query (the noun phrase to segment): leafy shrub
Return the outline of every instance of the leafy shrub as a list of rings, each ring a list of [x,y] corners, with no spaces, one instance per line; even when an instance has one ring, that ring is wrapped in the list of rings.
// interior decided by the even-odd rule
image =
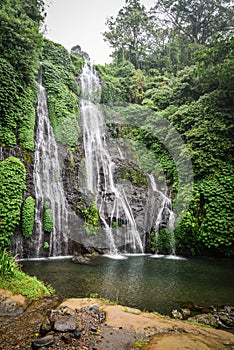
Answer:
[[[14,146],[16,143],[16,138],[14,133],[17,123],[17,111],[18,113],[16,100],[17,94],[17,87],[19,83],[17,80],[17,73],[10,63],[4,58],[0,58],[0,79],[1,83],[0,88],[0,113],[1,117],[0,124],[0,144],[10,146]]]
[[[30,196],[26,198],[23,204],[22,213],[22,233],[25,238],[29,238],[32,235],[34,223],[34,213],[35,203],[35,199]]]
[[[7,278],[13,275],[14,275],[16,268],[17,268],[15,262],[15,257],[12,257],[5,249],[1,252],[0,253],[0,274],[1,278]]]
[[[25,86],[22,94],[19,100],[19,110],[18,115],[19,125],[18,136],[20,145],[23,150],[34,151],[34,134],[36,118],[35,105],[36,105],[37,95],[38,90],[36,84],[32,84],[31,86]]]
[[[158,239],[156,243],[156,249],[157,253],[164,254],[170,254],[172,251],[172,232],[171,232],[165,228],[164,228],[162,229],[161,229],[158,235]]]
[[[44,231],[48,232],[52,232],[54,228],[53,213],[52,209],[48,208],[50,209],[46,209],[44,210],[43,219],[43,227]]]
[[[99,213],[96,202],[94,200],[90,205],[83,209],[82,210],[82,215],[84,216],[85,220],[84,228],[86,233],[89,234],[96,234],[97,230],[98,229],[100,225],[99,220]]]
[[[202,219],[199,230],[198,236],[198,240],[202,242],[207,248],[214,248],[218,251],[222,250],[226,252],[226,255],[230,255],[230,247],[232,250],[234,243],[234,227],[232,206],[234,189],[233,182],[233,167],[225,163],[220,170],[216,172],[215,176],[204,178],[201,182],[200,186],[202,205],[201,209],[202,211]]]
[[[43,245],[43,247],[45,250],[49,249],[49,244],[46,240]]]
[[[1,54],[17,70],[19,79],[29,85],[34,79],[38,69],[39,63],[39,55],[41,50],[42,40],[42,35],[39,31],[39,24],[38,20],[39,12],[37,6],[31,7],[30,12],[24,5],[25,1],[17,0],[12,0],[9,4],[9,0],[1,0],[0,19],[1,27],[0,32],[1,36],[0,49]]]
[[[64,47],[58,44],[56,44],[48,40],[45,40],[43,50],[43,60],[42,65],[43,79],[43,83],[48,93],[48,106],[51,123],[55,134],[56,140],[61,142],[63,144],[73,147],[77,144],[80,131],[79,126],[79,110],[78,97],[80,90],[76,80],[74,74],[77,69],[74,68],[70,55]],[[79,60],[77,56],[75,60]]]
[[[13,157],[9,157],[0,163],[0,216],[1,220],[0,229],[0,247],[2,248],[8,246],[10,243],[10,237],[14,234],[16,226],[19,224],[20,218],[20,213],[22,201],[22,196],[23,192],[26,188],[25,183],[26,176],[26,172],[24,166],[19,159]]]
[[[23,149],[33,151],[34,149],[34,138],[35,116],[36,92],[35,85],[26,86],[23,82],[20,81],[17,75],[17,71],[4,59],[0,57],[0,78],[1,82],[0,91],[0,112],[1,116],[0,127],[0,144],[12,147],[16,144],[16,140],[18,135],[19,142]]]

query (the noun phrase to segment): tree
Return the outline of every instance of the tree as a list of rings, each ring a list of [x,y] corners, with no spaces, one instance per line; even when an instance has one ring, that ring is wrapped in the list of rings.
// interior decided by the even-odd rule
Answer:
[[[112,16],[108,18],[106,24],[109,30],[104,33],[104,40],[107,41],[114,50],[113,56],[118,63],[128,60],[137,68],[141,68],[141,63],[144,58],[146,47],[147,36],[146,32],[148,20],[148,15],[146,10],[144,6],[140,4],[140,0],[126,0],[126,4],[119,12],[116,18]]]
[[[206,45],[210,43],[210,40],[214,34],[222,33],[229,33],[233,28],[233,22],[234,8],[232,0],[211,0],[207,1],[201,0],[157,0],[154,9],[155,15],[157,18],[161,18],[162,23],[173,30],[175,30],[177,34],[187,37],[192,43],[196,43]]]
[[[22,7],[25,12],[31,19],[39,24],[44,20],[45,16],[45,7],[44,0],[22,0]]]
[[[88,54],[88,52],[87,54],[84,50],[83,52],[80,45],[76,45],[72,47],[71,50],[71,54],[75,56],[80,56],[78,57],[82,58],[87,61],[91,59],[90,58]]]

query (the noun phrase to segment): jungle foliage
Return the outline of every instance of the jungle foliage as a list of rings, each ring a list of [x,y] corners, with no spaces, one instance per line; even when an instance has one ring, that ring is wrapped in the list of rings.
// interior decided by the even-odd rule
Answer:
[[[23,192],[26,188],[25,183],[26,176],[26,172],[24,166],[19,159],[13,157],[9,157],[5,160],[0,162],[0,249],[3,249],[5,247],[9,247],[10,243],[10,238],[15,232],[15,230],[18,225],[20,221],[21,209]]]
[[[29,172],[33,157],[36,119],[36,110],[38,91],[38,83],[42,82],[48,92],[48,98],[50,117],[57,141],[69,146],[75,146],[79,135],[79,108],[78,101],[79,89],[76,78],[80,74],[84,61],[76,50],[69,54],[67,50],[60,45],[44,39],[40,31],[45,16],[43,0],[2,0],[0,6],[0,137],[0,145],[6,154],[16,154],[24,160],[26,167]],[[35,199],[31,196],[30,190],[25,188],[25,168],[18,158],[9,157],[0,163],[0,247],[9,247],[11,237],[20,223],[23,237],[29,239],[33,231]],[[50,233],[53,229],[53,214],[50,208],[44,208],[44,230]],[[26,189],[29,196],[24,200]],[[17,152],[11,152],[11,148],[15,148]]]
[[[148,12],[140,0],[126,0],[124,5],[119,11],[116,17],[112,16],[106,19],[107,30],[103,34],[104,38],[113,50],[113,58],[116,63],[120,63],[126,61],[130,61],[136,69],[142,68],[165,69],[173,71],[183,68],[188,65],[195,49],[200,45],[206,45],[210,44],[215,36],[225,36],[233,31],[234,24],[233,22],[234,6],[232,0],[212,0],[208,1],[194,0],[156,0],[154,5]]]
[[[0,78],[1,82],[0,89],[0,144],[11,147],[18,143],[21,145],[22,149],[34,151],[35,106],[37,95],[37,87],[35,83],[35,79],[39,66],[39,56],[41,51],[42,41],[42,36],[39,32],[39,22],[42,17],[40,10],[42,7],[42,1],[36,1],[30,2],[27,0],[2,0],[0,6]]]
[[[48,104],[49,114],[53,129],[55,134],[56,140],[61,142],[62,144],[73,147],[77,144],[80,130],[79,129],[79,106],[78,101],[79,89],[77,81],[74,77],[80,75],[84,61],[78,56],[74,54],[70,55],[66,49],[61,45],[45,39],[43,43],[42,66],[42,78],[43,84],[48,93]]]
[[[116,18],[112,17],[107,20],[108,31],[103,34],[113,49],[114,63],[96,67],[104,80],[102,91],[102,102],[107,106],[103,108],[107,116],[113,115],[111,130],[115,132],[115,137],[126,137],[130,138],[146,168],[157,176],[156,158],[165,174],[167,184],[171,186],[175,206],[178,187],[177,166],[169,150],[177,147],[175,138],[171,137],[171,128],[166,131],[159,121],[165,118],[181,137],[191,157],[194,177],[193,194],[190,205],[183,214],[183,220],[176,228],[175,232],[178,254],[210,254],[234,256],[234,229],[232,207],[233,197],[233,147],[234,67],[233,6],[230,0],[219,2],[215,0],[208,3],[196,0],[179,2],[158,0],[149,13],[137,0],[129,0],[119,12]],[[119,41],[117,39],[120,28],[125,28]],[[140,18],[135,27],[131,25],[136,18]],[[152,26],[152,22],[158,30],[156,36]],[[164,13],[164,17],[159,17],[159,10]],[[164,136],[165,142],[160,138],[160,134]],[[139,147],[140,142],[144,147]]]
[[[176,206],[179,182],[177,169],[179,165],[167,150],[179,147],[172,130],[178,133],[189,151],[193,165],[194,187],[191,202],[175,232],[178,253],[189,254],[212,254],[234,257],[233,215],[231,208],[233,200],[233,136],[234,72],[233,2],[229,0],[218,1],[182,0],[156,0],[153,8],[148,12],[139,0],[126,0],[125,4],[116,17],[107,18],[107,29],[103,36],[113,49],[113,64],[96,66],[103,79],[101,102],[105,105],[105,112],[113,117],[108,121],[113,138],[130,138],[144,169],[152,172],[159,177],[164,173]],[[35,111],[38,90],[36,80],[42,81],[48,93],[49,115],[57,140],[74,151],[79,135],[79,107],[78,96],[80,92],[77,80],[87,56],[78,45],[73,47],[70,54],[60,45],[44,39],[39,29],[44,16],[42,0],[1,0],[0,8],[0,146],[9,147],[20,146],[29,164],[34,147]],[[20,160],[12,156],[0,162],[0,249],[9,245],[11,237],[20,223],[25,237],[29,237],[33,228],[34,199],[29,196],[24,200],[26,170]],[[91,204],[83,213],[87,230],[93,225],[97,231],[100,223],[97,208]],[[44,207],[44,229],[48,232],[53,231],[53,214],[50,207]],[[126,178],[138,182],[137,174],[125,173]],[[168,130],[162,120],[167,121],[173,127]],[[184,155],[182,147],[179,152]],[[161,241],[166,237],[165,231]]]

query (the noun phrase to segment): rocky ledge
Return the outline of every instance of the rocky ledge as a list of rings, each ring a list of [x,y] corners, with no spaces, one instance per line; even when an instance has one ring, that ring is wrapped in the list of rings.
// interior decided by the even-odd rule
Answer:
[[[112,304],[102,300],[89,298],[81,299],[68,299],[62,302],[56,297],[47,297],[29,305],[22,314],[8,317],[0,317],[1,339],[0,349],[9,350],[19,349],[23,350],[34,349],[49,350],[60,349],[69,350],[73,349],[88,350],[117,350],[121,349],[130,350],[137,349],[154,350],[169,350],[173,349],[188,350],[205,350],[212,349],[217,350],[234,349],[234,334],[224,331],[179,320],[175,320],[152,313],[143,312],[137,309]]]
[[[176,309],[172,310],[172,317],[176,319],[185,320],[189,321],[203,324],[214,327],[214,328],[218,328],[230,331],[230,332],[234,333],[234,307],[228,305],[220,307],[216,307],[212,306],[208,307],[202,307],[204,306],[189,303],[185,303],[182,308],[178,310]]]

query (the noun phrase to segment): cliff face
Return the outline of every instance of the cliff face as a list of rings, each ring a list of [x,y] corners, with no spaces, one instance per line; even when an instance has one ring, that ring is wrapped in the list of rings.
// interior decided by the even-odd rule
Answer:
[[[171,203],[170,199],[164,195],[162,191],[156,189],[156,182],[154,183],[155,188],[152,187],[153,176],[148,175],[139,165],[131,145],[126,141],[123,146],[116,139],[112,137],[113,130],[109,128],[105,128],[105,137],[111,160],[111,165],[113,178],[115,189],[107,188],[105,186],[108,181],[105,177],[102,168],[100,168],[100,182],[98,186],[102,194],[105,199],[102,203],[102,208],[98,210],[100,198],[92,193],[87,187],[87,175],[85,165],[85,151],[83,145],[83,137],[81,136],[74,152],[68,152],[63,159],[63,166],[62,170],[63,178],[63,184],[67,199],[71,210],[74,214],[70,222],[71,233],[70,238],[84,246],[89,251],[96,250],[102,253],[110,251],[111,239],[105,224],[107,223],[114,239],[115,244],[119,252],[133,252],[132,241],[135,238],[126,238],[126,232],[129,228],[129,224],[124,207],[124,203],[115,211],[116,197],[115,188],[122,191],[125,196],[142,242],[143,248],[145,252],[150,252],[152,247],[150,234],[153,230],[158,231],[163,228],[169,228],[170,225]],[[97,222],[93,221],[96,214],[97,216]],[[65,150],[60,147],[61,152],[64,154]],[[171,251],[169,247],[168,253]]]
[[[134,153],[129,145],[122,148],[111,135],[113,130],[105,128],[107,143],[111,158],[114,187],[122,190],[127,199],[124,205],[120,204],[118,211],[114,214],[114,208],[117,195],[109,189],[104,190],[106,179],[100,168],[100,179],[99,190],[105,194],[105,200],[102,205],[102,219],[100,215],[98,205],[95,201],[95,195],[87,189],[87,177],[85,165],[85,151],[83,145],[83,138],[82,133],[77,141],[77,145],[73,148],[51,139],[48,134],[53,132],[46,120],[42,120],[47,109],[41,114],[37,112],[36,129],[41,128],[35,139],[35,152],[28,153],[28,158],[23,157],[20,147],[11,148],[1,147],[1,160],[5,159],[11,156],[17,157],[25,164],[27,172],[26,185],[23,200],[32,195],[36,202],[35,213],[35,223],[31,237],[24,237],[22,229],[22,219],[11,239],[12,251],[22,257],[40,257],[72,254],[76,251],[84,253],[94,250],[104,253],[110,251],[112,243],[108,229],[104,226],[104,221],[108,224],[114,238],[114,244],[119,252],[135,252],[131,236],[127,237],[125,232],[129,230],[128,221],[133,222],[135,226],[129,227],[138,231],[144,251],[150,252],[150,234],[162,205],[159,193],[152,191],[147,175],[140,167],[134,157]],[[50,231],[45,227],[46,213],[52,209],[53,225]],[[160,223],[166,227],[169,218],[165,210]],[[129,205],[129,212],[132,217],[126,217],[125,205]],[[65,206],[65,211],[61,213],[61,203]],[[62,188],[53,187],[59,182]],[[61,196],[57,198],[57,190]],[[49,208],[46,207],[48,201]]]
[[[25,189],[22,193],[22,200],[18,210],[14,228],[8,235],[11,239],[12,252],[22,257],[36,257],[64,255],[71,254],[76,250],[84,252],[94,249],[103,252],[110,251],[112,244],[119,251],[134,252],[138,244],[140,250],[150,250],[149,236],[158,208],[150,220],[148,207],[152,205],[152,193],[149,189],[147,175],[140,167],[134,156],[130,146],[123,149],[111,135],[116,130],[109,128],[105,128],[109,161],[107,167],[112,166],[110,182],[115,184],[113,188],[105,188],[107,179],[103,169],[103,164],[99,167],[97,176],[99,182],[98,189],[99,193],[93,193],[87,186],[87,174],[83,136],[80,130],[83,126],[80,120],[79,93],[78,77],[84,64],[81,58],[70,54],[60,45],[45,40],[43,50],[43,57],[38,76],[37,98],[34,102],[34,122],[27,127],[34,138],[32,146],[26,139],[20,138],[15,128],[16,144],[7,146],[1,146],[0,155],[2,161],[10,157],[14,157],[20,160],[26,169]],[[26,201],[31,196],[35,210],[27,211]],[[2,235],[6,235],[4,228],[4,221],[11,213],[4,214],[2,209],[3,220]],[[104,195],[103,204],[99,204]],[[117,199],[121,192],[122,199]],[[41,83],[47,90],[42,89]],[[132,232],[136,237],[131,237]]]
[[[45,40],[40,71],[38,77],[38,96],[35,109],[34,150],[24,150],[20,144],[13,147],[1,147],[1,160],[13,156],[21,160],[26,169],[26,189],[22,194],[21,215],[18,214],[18,220],[14,233],[11,232],[11,245],[13,253],[25,258],[55,256],[72,254],[76,251],[85,253],[95,251],[102,253],[108,252],[115,254],[121,252],[136,253],[150,252],[152,247],[150,233],[158,234],[160,228],[168,227],[170,219],[171,203],[165,201],[165,195],[152,184],[146,172],[142,170],[134,149],[128,141],[116,138],[116,123],[107,123],[106,114],[93,104],[85,103],[84,108],[79,100],[80,88],[78,84],[83,61],[75,56],[70,56],[62,46]],[[101,89],[100,78],[96,71],[88,66],[84,74],[87,81],[95,77],[95,84]],[[30,196],[33,207],[28,208],[26,202]],[[88,88],[87,95],[92,95],[92,83]],[[93,139],[100,134],[93,146]],[[91,146],[91,164],[89,156]],[[89,133],[90,140],[86,140]],[[91,110],[86,113],[88,107]]]

